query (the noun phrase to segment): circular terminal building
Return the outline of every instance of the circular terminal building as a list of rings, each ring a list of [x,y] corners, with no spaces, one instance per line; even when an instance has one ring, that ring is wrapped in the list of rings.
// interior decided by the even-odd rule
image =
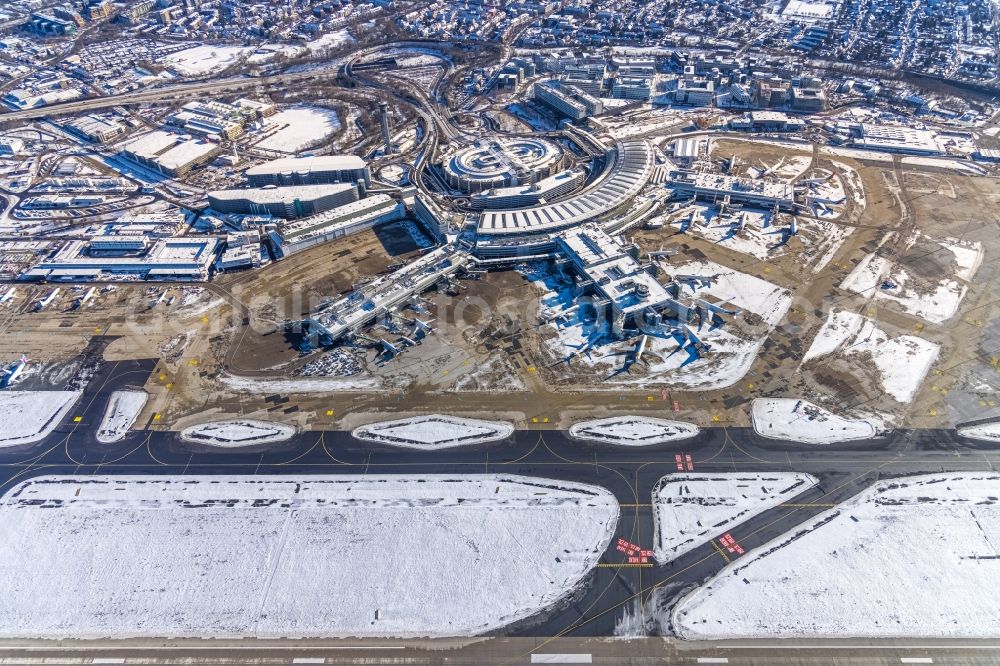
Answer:
[[[449,186],[464,193],[473,194],[494,189],[531,183],[553,175],[562,169],[566,161],[563,149],[548,140],[528,137],[498,137],[479,141],[458,149],[447,156],[441,165],[442,173]]]

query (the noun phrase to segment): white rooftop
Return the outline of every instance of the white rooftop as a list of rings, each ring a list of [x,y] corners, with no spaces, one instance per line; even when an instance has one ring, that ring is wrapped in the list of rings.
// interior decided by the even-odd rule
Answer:
[[[334,171],[364,169],[367,165],[364,159],[353,155],[329,155],[327,156],[293,157],[281,158],[252,167],[246,171],[246,176],[265,175],[290,171]]]

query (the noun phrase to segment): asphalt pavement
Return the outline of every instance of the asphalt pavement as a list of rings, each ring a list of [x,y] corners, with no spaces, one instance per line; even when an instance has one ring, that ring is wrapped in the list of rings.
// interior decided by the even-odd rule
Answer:
[[[714,574],[739,555],[725,551],[715,539],[663,566],[650,562],[636,567],[615,546],[618,537],[652,550],[653,544],[652,490],[660,478],[678,471],[678,455],[685,471],[706,472],[800,471],[816,475],[820,484],[728,531],[747,552],[885,477],[943,471],[993,470],[1000,461],[1000,449],[960,437],[952,430],[898,430],[880,438],[848,444],[813,446],[762,438],[748,428],[705,428],[694,438],[659,446],[625,447],[584,443],[556,430],[517,430],[509,439],[489,444],[436,451],[401,449],[356,440],[345,432],[306,432],[278,445],[223,450],[182,441],[174,432],[134,430],[121,442],[109,445],[96,442],[95,433],[113,390],[143,384],[157,362],[152,360],[105,363],[89,383],[76,407],[46,440],[30,445],[0,449],[0,492],[37,475],[172,474],[190,475],[213,474],[289,475],[342,474],[458,474],[501,473],[546,477],[600,485],[613,492],[622,506],[617,535],[580,592],[557,607],[508,628],[486,648],[476,647],[487,660],[500,643],[536,646],[525,655],[573,641],[592,646],[595,639],[613,635],[617,621],[649,603],[659,589],[660,600],[681,593]],[[843,663],[879,663],[883,649],[894,655],[892,643],[867,641],[856,662],[850,652],[835,651]],[[783,641],[772,661],[760,661],[763,645],[742,649],[748,663],[836,663],[813,659],[800,649],[794,662],[777,660],[790,645]],[[940,647],[971,650],[966,663],[1000,663],[1000,651],[989,645],[973,647],[961,642]],[[654,652],[663,664],[668,644],[682,662],[694,644],[654,640]],[[639,641],[620,654],[621,663],[648,663]],[[412,641],[395,644],[411,650]],[[975,661],[987,655],[999,661]],[[591,646],[591,656],[603,652]]]

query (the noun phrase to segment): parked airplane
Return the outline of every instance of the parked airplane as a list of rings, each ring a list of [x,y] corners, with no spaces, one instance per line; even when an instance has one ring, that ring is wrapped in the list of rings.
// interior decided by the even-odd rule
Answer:
[[[96,292],[96,287],[91,287],[84,295],[76,300],[75,304],[75,308],[80,308],[92,299]]]
[[[5,388],[13,384],[20,376],[26,367],[29,360],[27,356],[22,355],[19,360],[12,364],[5,370],[3,375],[0,379],[0,388]]]
[[[35,310],[39,312],[56,300],[57,297],[61,290],[60,288],[56,288],[45,297],[37,301],[35,305]]]

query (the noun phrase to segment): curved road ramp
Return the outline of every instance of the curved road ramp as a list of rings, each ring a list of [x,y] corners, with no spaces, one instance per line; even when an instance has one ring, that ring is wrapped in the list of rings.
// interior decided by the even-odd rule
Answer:
[[[414,637],[469,636],[491,631],[545,610],[580,584],[611,542],[620,509],[610,491],[583,484],[509,475],[443,476],[373,476],[357,477],[146,476],[40,477],[18,485],[0,500],[0,559],[4,564],[0,610],[0,637]]]

